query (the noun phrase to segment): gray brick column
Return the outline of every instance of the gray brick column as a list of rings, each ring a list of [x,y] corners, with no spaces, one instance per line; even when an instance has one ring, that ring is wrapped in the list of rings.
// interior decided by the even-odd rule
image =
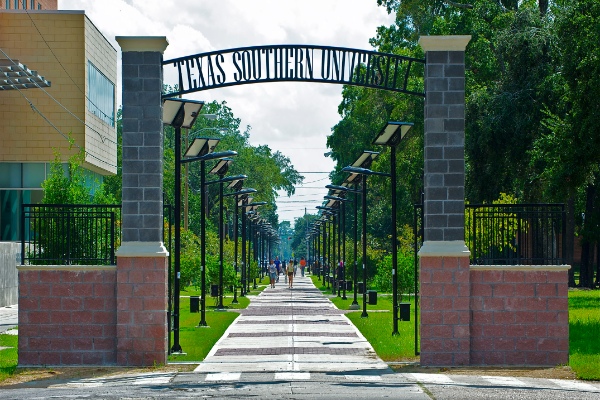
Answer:
[[[162,55],[168,44],[166,37],[116,37],[122,51],[123,140],[122,183],[122,244],[117,253],[117,364],[133,366],[163,364],[167,361],[167,260],[168,253],[162,241],[163,217],[162,207],[163,177],[163,135],[161,91],[163,82]]]
[[[447,241],[464,240],[464,184],[465,180],[464,155],[465,81],[465,48],[471,36],[421,37],[419,43],[426,52],[425,85],[426,97],[425,101],[424,166],[424,185],[425,195],[424,204],[425,222],[424,241]]]
[[[419,252],[420,268],[421,318],[421,365],[470,365],[470,287],[469,252],[464,243],[464,184],[465,68],[465,48],[471,36],[429,36],[420,38],[419,42],[426,55],[425,78],[424,171],[424,244]]]

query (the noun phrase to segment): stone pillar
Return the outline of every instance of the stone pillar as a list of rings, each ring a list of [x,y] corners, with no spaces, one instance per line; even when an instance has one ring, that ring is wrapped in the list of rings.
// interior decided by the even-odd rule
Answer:
[[[166,37],[116,37],[122,51],[123,136],[122,191],[122,244],[117,253],[117,361],[118,365],[139,366],[167,363],[167,289],[168,253],[162,242],[163,216],[162,209],[163,175],[163,136],[161,91],[163,82],[162,55],[168,44]]]
[[[420,38],[419,43],[426,54],[425,77],[424,164],[424,243],[420,251],[421,337],[421,365],[468,365],[470,361],[470,291],[469,251],[464,243],[464,188],[465,64],[465,48],[471,36],[429,36]]]

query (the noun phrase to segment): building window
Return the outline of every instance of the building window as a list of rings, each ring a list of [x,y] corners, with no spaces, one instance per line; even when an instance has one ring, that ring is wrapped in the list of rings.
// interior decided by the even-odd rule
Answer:
[[[26,10],[27,8],[27,0],[22,0],[23,5],[23,9]]]
[[[105,76],[90,62],[88,64],[88,109],[99,118],[112,127],[114,127],[115,112],[115,85]]]
[[[19,7],[19,0],[14,0],[14,9],[18,9]]]
[[[31,0],[30,3],[30,9],[35,10],[35,0]]]
[[[38,10],[39,10],[43,9],[42,8],[41,4],[39,2],[38,4],[38,8],[37,6]]]

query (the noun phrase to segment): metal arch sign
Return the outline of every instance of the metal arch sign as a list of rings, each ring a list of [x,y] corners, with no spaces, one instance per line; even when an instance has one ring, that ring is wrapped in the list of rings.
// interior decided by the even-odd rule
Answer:
[[[204,53],[163,61],[163,66],[172,66],[178,70],[178,91],[167,94],[162,97],[173,97],[188,93],[238,85],[265,82],[317,82],[360,86],[410,94],[424,97],[422,79],[425,60],[392,54],[348,48],[308,45],[266,45],[231,49]]]

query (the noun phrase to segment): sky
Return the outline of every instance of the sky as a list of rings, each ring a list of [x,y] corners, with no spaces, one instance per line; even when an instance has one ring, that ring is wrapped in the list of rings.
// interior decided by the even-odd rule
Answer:
[[[164,60],[211,51],[248,46],[290,44],[304,44],[343,47],[371,50],[369,39],[374,37],[378,26],[393,24],[393,18],[374,0],[181,0],[174,1],[152,0],[58,0],[59,10],[84,10],[94,24],[119,52],[119,79],[117,83],[118,101],[120,106],[120,48],[114,36],[166,36],[169,43],[164,55]],[[295,169],[305,177],[303,184],[296,186],[296,193],[291,198],[281,191],[277,201],[279,220],[292,222],[306,212],[314,215],[327,192],[328,174],[334,167],[333,160],[324,156],[327,151],[326,139],[334,125],[341,121],[337,109],[342,99],[342,86],[333,84],[280,82],[236,86],[188,94],[185,98],[206,101],[226,101],[236,117],[241,118],[241,127],[251,126],[250,141],[252,145],[267,145],[273,150],[278,150],[288,157]],[[164,84],[177,84],[175,72],[165,68]]]

